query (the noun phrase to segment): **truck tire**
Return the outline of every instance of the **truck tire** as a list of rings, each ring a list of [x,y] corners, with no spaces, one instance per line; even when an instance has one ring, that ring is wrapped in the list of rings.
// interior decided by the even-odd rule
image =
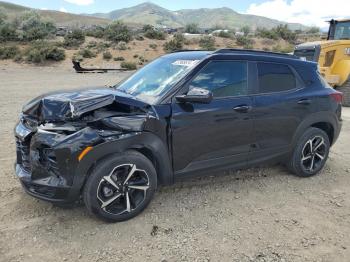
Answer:
[[[350,79],[348,79],[344,84],[343,86],[337,88],[336,90],[342,92],[343,94],[343,98],[342,105],[346,107],[350,107]]]

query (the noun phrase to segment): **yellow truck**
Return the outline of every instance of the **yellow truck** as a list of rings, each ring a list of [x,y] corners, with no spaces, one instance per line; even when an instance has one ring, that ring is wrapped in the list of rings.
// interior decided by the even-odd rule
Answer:
[[[306,60],[317,62],[319,66],[320,73],[330,85],[343,93],[343,106],[350,106],[350,19],[344,19],[342,20],[333,20],[329,21],[330,25],[329,28],[327,41],[320,41],[304,43],[296,46],[294,51],[294,55]]]

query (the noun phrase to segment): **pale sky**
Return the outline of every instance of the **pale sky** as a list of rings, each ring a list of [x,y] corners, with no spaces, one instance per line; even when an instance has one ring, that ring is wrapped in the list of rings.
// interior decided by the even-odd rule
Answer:
[[[329,1],[321,0],[251,0],[244,1],[234,0],[179,0],[175,1],[163,0],[148,1],[154,3],[170,10],[188,9],[195,8],[209,8],[228,7],[238,12],[263,16],[287,22],[294,22],[312,26],[327,27],[325,21],[334,18],[343,18],[350,17],[350,0],[333,0]],[[7,0],[9,2],[40,9],[45,9],[58,10],[63,12],[82,13],[108,12],[113,10],[136,5],[145,2],[144,0],[34,0]]]

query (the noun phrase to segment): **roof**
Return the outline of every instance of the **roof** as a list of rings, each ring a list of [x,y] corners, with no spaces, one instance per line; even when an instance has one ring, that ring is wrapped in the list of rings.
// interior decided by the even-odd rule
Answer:
[[[204,58],[212,53],[211,51],[193,50],[180,50],[182,51],[178,51],[165,55],[165,57],[170,57],[181,60],[181,59],[186,60],[200,60]]]
[[[237,49],[220,49],[214,52],[210,51],[186,50],[175,52],[165,56],[181,60],[201,60],[207,57],[218,57],[218,59],[224,59],[228,56],[233,56],[239,59],[243,59],[268,62],[274,62],[278,63],[279,62],[293,64],[309,64],[314,62],[300,60],[302,59],[298,57],[290,54],[279,53],[266,51],[257,50]]]

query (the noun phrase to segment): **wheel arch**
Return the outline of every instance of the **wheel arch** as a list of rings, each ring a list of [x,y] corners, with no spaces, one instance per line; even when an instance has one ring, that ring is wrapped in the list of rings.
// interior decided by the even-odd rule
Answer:
[[[337,120],[335,115],[329,112],[318,112],[309,116],[301,122],[296,131],[293,138],[292,145],[294,149],[294,145],[295,146],[299,139],[308,128],[313,127],[318,128],[324,131],[325,131],[329,138],[331,146],[334,142],[335,142],[338,136],[340,127],[338,125],[338,120]]]
[[[74,182],[73,186],[80,192],[84,186],[84,184],[98,162],[114,154],[122,153],[128,150],[135,150],[147,157],[155,166],[157,173],[157,177],[160,184],[168,185],[173,183],[173,174],[172,167],[167,147],[159,137],[151,133],[136,133],[128,136],[127,138],[119,139],[103,143],[96,146],[85,156],[79,164],[75,172]]]

